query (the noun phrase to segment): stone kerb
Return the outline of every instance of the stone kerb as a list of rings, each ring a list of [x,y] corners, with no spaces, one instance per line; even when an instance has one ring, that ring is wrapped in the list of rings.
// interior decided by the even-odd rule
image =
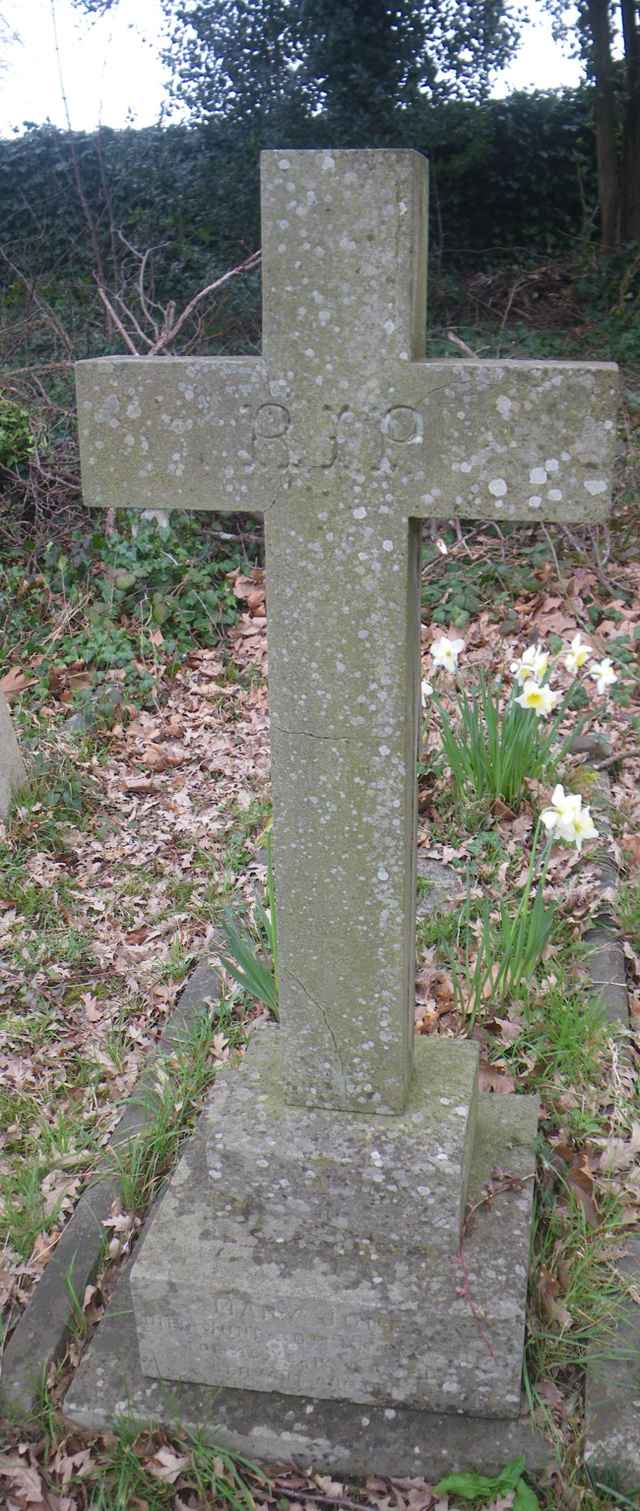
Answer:
[[[8,706],[4,696],[0,691],[0,820],[6,819],[13,795],[26,780],[26,770],[20,753],[10,717]]]

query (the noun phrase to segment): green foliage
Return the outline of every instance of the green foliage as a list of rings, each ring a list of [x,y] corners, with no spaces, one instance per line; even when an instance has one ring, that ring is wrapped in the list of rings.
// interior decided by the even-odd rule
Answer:
[[[388,145],[397,142],[401,114],[426,95],[432,99],[487,96],[490,71],[503,65],[515,47],[516,28],[504,0],[480,8],[469,0],[423,0],[419,6],[401,0],[392,8],[382,0],[307,0],[285,5],[282,0],[219,0],[218,4],[197,3],[175,17],[172,41],[178,95],[197,117],[241,121],[247,130],[274,132],[312,122],[323,140],[328,132],[332,145]]]
[[[117,530],[110,537],[95,529],[89,539],[81,527],[74,528],[63,548],[52,543],[32,572],[25,575],[22,550],[17,550],[0,567],[0,661],[37,657],[38,695],[65,668],[83,666],[91,673],[91,686],[78,691],[77,702],[91,713],[91,722],[112,723],[118,693],[108,676],[117,673],[130,695],[143,702],[153,687],[159,647],[164,658],[179,660],[197,645],[218,644],[222,631],[236,619],[237,606],[229,574],[246,563],[246,557],[226,541],[222,548],[210,521],[175,512],[168,530],[160,530],[156,524],[119,515]],[[96,705],[96,688],[103,689]]]
[[[527,881],[515,910],[510,903],[503,901],[495,909],[487,898],[483,901],[479,915],[473,921],[470,900],[466,900],[460,913],[458,937],[463,946],[462,956],[452,950],[448,950],[456,996],[463,1010],[475,1020],[487,1004],[508,1001],[528,991],[539,963],[556,927],[557,909],[544,904],[544,869],[531,898],[535,861],[535,846],[530,858]]]
[[[26,463],[36,448],[27,411],[11,400],[0,395],[0,468],[15,469]]]
[[[428,609],[431,622],[463,629],[471,617],[490,604],[493,611],[503,605],[506,617],[513,599],[524,593],[537,591],[540,584],[534,573],[547,557],[547,545],[539,541],[532,548],[519,550],[517,561],[501,561],[498,557],[476,560],[443,558],[433,545],[423,548],[423,566],[421,596],[423,607]],[[445,543],[455,538],[451,532],[444,532]],[[443,354],[450,355],[451,351],[443,347]],[[430,355],[437,355],[436,351],[430,346]]]
[[[176,1476],[166,1478],[154,1471],[156,1446],[147,1431],[143,1431],[136,1422],[119,1419],[90,1478],[91,1490],[90,1511],[130,1511],[133,1506],[145,1506],[148,1511],[170,1511],[176,1503]],[[173,1454],[179,1470],[178,1489],[190,1498],[190,1492],[196,1494],[200,1505],[225,1506],[231,1511],[255,1511],[255,1502],[247,1481],[251,1477],[266,1485],[264,1477],[249,1461],[238,1455],[232,1457],[226,1450],[204,1442],[200,1436],[181,1442]]]
[[[354,29],[361,0],[304,7],[302,42],[295,32],[291,9],[279,0],[264,0],[259,9],[243,0],[225,0],[224,5],[198,7],[185,16],[180,45],[184,87],[200,120],[195,124],[74,134],[45,125],[0,143],[0,193],[3,205],[3,244],[10,244],[13,269],[0,276],[0,311],[7,325],[19,318],[25,363],[69,354],[55,339],[54,324],[63,325],[79,358],[122,349],[117,333],[105,333],[104,312],[95,292],[94,274],[126,294],[135,282],[137,264],[118,232],[135,248],[152,248],[153,299],[180,304],[259,245],[259,150],[268,146],[379,145],[413,147],[429,156],[431,180],[432,300],[446,322],[456,318],[459,287],[448,283],[452,275],[509,261],[520,278],[523,260],[571,250],[576,238],[589,239],[596,192],[590,92],[586,90],[523,94],[481,104],[454,98],[445,71],[435,80],[428,50],[461,50],[460,28],[470,29],[469,7],[448,2],[426,44],[420,10],[403,4],[394,22],[395,46],[390,52],[370,19],[363,34]],[[198,334],[198,352],[254,352],[259,340],[259,275],[231,282],[208,313]],[[616,302],[623,312],[632,310],[622,271],[600,306],[603,319]],[[55,394],[70,408],[68,375],[51,373]],[[595,294],[590,263],[584,265],[584,302]],[[289,61],[308,56],[313,82]],[[78,198],[75,169],[80,171],[84,204]],[[424,76],[430,85],[426,96],[416,81]],[[247,26],[234,26],[238,10]],[[478,287],[480,311],[486,291]]]
[[[457,717],[454,723],[438,699],[433,699],[440,721],[443,753],[452,775],[456,795],[462,799],[471,792],[476,799],[492,801],[500,799],[511,807],[516,807],[523,795],[526,779],[540,778],[552,771],[569,741],[554,750],[562,711],[545,727],[533,712],[516,704],[512,695],[501,705],[499,689],[493,690],[482,676],[478,693],[459,692],[457,702]]]
[[[434,1494],[441,1496],[452,1496],[467,1501],[473,1501],[480,1505],[485,1505],[499,1497],[513,1495],[513,1500],[509,1502],[514,1511],[539,1511],[540,1503],[534,1492],[526,1483],[523,1477],[525,1470],[525,1460],[522,1456],[511,1461],[497,1476],[487,1476],[471,1472],[453,1473],[446,1476],[434,1486]]]
[[[275,1020],[279,1018],[278,962],[278,933],[275,891],[271,854],[270,842],[268,846],[267,899],[266,909],[259,901],[255,902],[253,928],[251,932],[239,929],[232,914],[226,911],[222,925],[228,951],[222,962],[226,969],[246,994],[266,1006]],[[264,955],[271,961],[270,965],[265,963]]]
[[[593,1085],[598,1073],[598,1058],[602,1053],[610,1029],[602,1008],[598,1001],[566,982],[556,969],[556,980],[541,998],[525,1001],[524,1013],[525,1025],[522,1039],[518,1043],[519,1051],[526,1051],[529,1046],[534,1053],[536,1066],[533,1081],[540,1089],[547,1088],[560,1079],[572,1087]]]
[[[219,1018],[204,1012],[196,1021],[177,1051],[159,1060],[153,1070],[152,1085],[148,1081],[138,1098],[145,1112],[145,1118],[139,1133],[118,1148],[116,1139],[113,1156],[114,1168],[125,1210],[142,1211],[151,1199],[164,1175],[174,1162],[180,1145],[193,1123],[205,1093],[215,1077],[215,1066],[210,1054],[213,1039],[220,1027]]]

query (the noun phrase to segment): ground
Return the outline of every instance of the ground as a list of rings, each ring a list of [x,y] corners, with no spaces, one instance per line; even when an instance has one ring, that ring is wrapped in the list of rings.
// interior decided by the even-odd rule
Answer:
[[[98,726],[86,703],[75,714],[68,696],[83,667],[62,668],[42,693],[27,656],[13,662],[4,677],[26,752],[36,756],[34,783],[18,800],[3,840],[0,934],[12,963],[4,978],[0,1035],[2,1137],[0,1217],[5,1243],[0,1282],[8,1329],[23,1309],[88,1178],[192,965],[202,954],[220,956],[223,907],[249,909],[266,878],[265,836],[270,814],[264,587],[261,570],[232,573],[240,617],[216,643],[166,661],[161,629],[156,632],[152,693],[136,703],[121,672],[105,679],[122,692]],[[495,976],[477,975],[480,902],[523,890],[535,812],[540,808],[542,784],[532,783],[520,804],[455,801],[441,760],[433,710],[427,705],[421,754],[419,847],[424,856],[448,866],[472,899],[464,940],[455,937],[450,914],[434,912],[420,924],[416,1016],[419,1033],[473,1034],[481,1040],[485,1088],[542,1091],[546,1156],[542,1159],[538,1267],[532,1300],[529,1368],[536,1411],[553,1426],[564,1453],[550,1504],[590,1505],[573,1471],[580,1429],[580,1361],[590,1335],[610,1316],[616,1263],[640,1209],[640,1119],[630,1064],[585,1000],[580,940],[597,897],[590,871],[573,849],[559,846],[550,863],[546,903],[558,905],[558,925],[531,990],[495,994]],[[638,900],[639,702],[635,652],[640,624],[640,569],[629,559],[623,532],[619,560],[580,556],[559,537],[544,550],[528,535],[504,541],[479,528],[425,549],[423,671],[433,682],[431,645],[444,628],[464,642],[460,676],[470,691],[481,673],[501,676],[527,644],[540,640],[553,651],[580,630],[598,656],[612,656],[620,680],[608,699],[584,699],[590,732],[603,732],[622,759],[611,766],[615,845],[629,881],[622,895],[633,1008],[640,1014]],[[76,1336],[63,1369],[53,1372],[35,1432],[18,1434],[0,1463],[10,1505],[48,1505],[61,1511],[87,1506],[203,1506],[241,1497],[222,1459],[196,1467],[192,1446],[153,1440],[83,1443],[56,1424],[56,1400],[82,1344]],[[242,997],[229,976],[226,1015],[211,1026],[205,1065],[152,1168],[123,1171],[123,1198],[109,1221],[106,1272],[80,1301],[84,1334],[98,1320],[113,1270],[134,1241],[140,1218],[217,1064],[244,1040],[244,1024],[261,1008]],[[420,1507],[454,1507],[458,1502],[421,1484],[368,1484],[365,1491],[284,1472],[267,1488],[249,1475],[250,1492],[258,1501]],[[495,1486],[489,1504],[507,1507],[511,1491]],[[436,686],[450,708],[452,684],[441,674]],[[53,635],[66,605],[52,604]],[[34,693],[19,697],[33,675]]]

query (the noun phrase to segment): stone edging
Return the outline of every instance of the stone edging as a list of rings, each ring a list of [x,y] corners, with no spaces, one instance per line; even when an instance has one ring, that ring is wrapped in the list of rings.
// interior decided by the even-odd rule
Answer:
[[[640,1487],[640,1382],[637,1369],[640,1356],[640,1307],[628,1296],[621,1308],[611,1335],[587,1363],[586,1382],[584,1459],[593,1481],[604,1488],[608,1479],[613,1489],[636,1490]],[[630,1027],[623,944],[616,927],[610,900],[619,887],[619,873],[612,851],[611,828],[611,787],[607,774],[599,772],[592,799],[603,841],[595,856],[597,883],[606,895],[593,927],[586,932],[585,941],[590,948],[588,963],[593,995],[600,998],[610,1024],[624,1031]],[[627,1238],[627,1255],[616,1265],[630,1289],[640,1294],[640,1232]],[[582,740],[575,752],[592,758],[605,759],[612,754],[607,742],[598,736]],[[623,1042],[622,1053],[628,1064],[629,1050]]]
[[[93,1281],[105,1251],[105,1223],[119,1194],[116,1178],[99,1174],[82,1193],[33,1294],[4,1350],[0,1375],[0,1409],[9,1421],[29,1419],[37,1407],[39,1392],[50,1365],[62,1356],[76,1316],[75,1298],[82,1299],[86,1286]],[[205,1005],[219,996],[219,977],[214,968],[204,961],[194,970],[169,1017],[162,1035],[124,1106],[123,1114],[111,1137],[107,1152],[113,1153],[137,1135],[154,1114],[144,1105],[144,1092],[150,1088],[158,1061],[176,1051],[187,1037],[190,1028]]]

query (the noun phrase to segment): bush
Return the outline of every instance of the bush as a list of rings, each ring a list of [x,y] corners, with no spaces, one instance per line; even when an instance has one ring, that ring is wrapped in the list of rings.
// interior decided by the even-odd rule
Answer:
[[[6,469],[14,470],[25,464],[33,453],[35,446],[27,411],[8,398],[0,395],[0,466]]]

